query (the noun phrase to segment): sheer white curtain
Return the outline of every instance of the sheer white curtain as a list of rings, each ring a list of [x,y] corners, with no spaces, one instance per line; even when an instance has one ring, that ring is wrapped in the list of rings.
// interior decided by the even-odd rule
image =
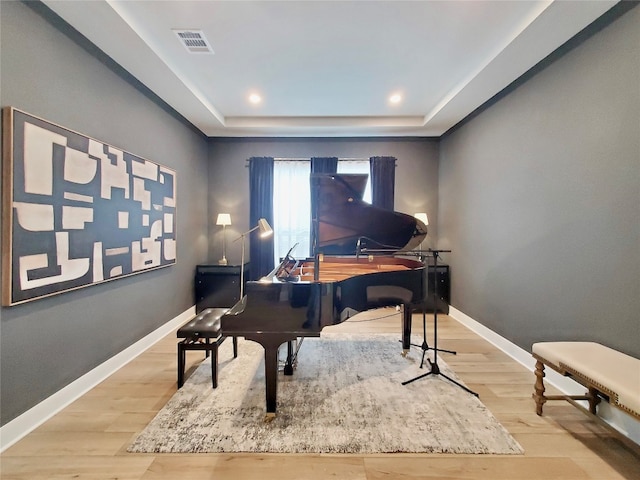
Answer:
[[[293,254],[296,258],[306,258],[310,249],[310,194],[309,190],[310,160],[285,160],[274,160],[274,197],[273,201],[274,215],[274,258],[276,266],[280,260],[294,244],[299,243]]]

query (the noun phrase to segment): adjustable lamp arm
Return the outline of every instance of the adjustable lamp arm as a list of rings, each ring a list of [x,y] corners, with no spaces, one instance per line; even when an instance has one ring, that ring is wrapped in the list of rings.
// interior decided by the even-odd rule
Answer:
[[[244,296],[244,270],[245,248],[245,237],[255,230],[260,229],[262,238],[272,235],[273,231],[266,219],[260,218],[257,225],[246,232],[242,234],[234,240],[234,242],[238,240],[242,239],[241,259],[241,263],[240,267],[241,271],[240,286],[240,300],[242,300]]]

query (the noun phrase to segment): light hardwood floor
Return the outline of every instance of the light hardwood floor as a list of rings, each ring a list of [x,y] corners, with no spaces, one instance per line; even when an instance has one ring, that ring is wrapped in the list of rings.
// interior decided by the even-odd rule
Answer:
[[[439,347],[457,351],[457,355],[442,353],[442,357],[468,386],[480,394],[480,398],[524,448],[525,455],[497,456],[492,455],[394,454],[357,455],[257,454],[130,454],[125,451],[133,438],[145,426],[176,391],[176,337],[171,334],[3,453],[0,459],[0,478],[4,480],[77,479],[176,480],[201,479],[232,480],[347,479],[352,480],[427,479],[475,479],[508,480],[531,479],[596,479],[601,480],[640,479],[640,455],[607,430],[566,402],[547,402],[543,418],[535,415],[532,397],[534,374],[448,316],[439,315]],[[364,314],[331,329],[337,331],[384,333],[399,332],[399,320],[393,317],[373,320]],[[190,371],[203,359],[202,352],[188,352],[187,360]],[[422,332],[422,315],[414,315],[414,332]],[[411,423],[409,418],[406,434],[411,435]]]

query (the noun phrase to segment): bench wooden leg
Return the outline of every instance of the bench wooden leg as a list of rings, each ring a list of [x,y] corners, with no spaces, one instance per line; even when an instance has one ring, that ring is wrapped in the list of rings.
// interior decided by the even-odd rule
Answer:
[[[601,400],[596,389],[592,388],[590,388],[589,387],[587,396],[588,398],[589,406],[589,410],[592,414],[596,415],[596,408],[598,404],[599,404]]]
[[[212,375],[212,384],[214,389],[217,388],[218,380],[218,368],[217,370],[218,362],[218,347],[227,337],[220,337],[217,341],[212,344],[212,351],[213,353],[211,361]],[[237,358],[238,348],[237,337],[232,337],[233,345],[233,352],[234,358]]]
[[[218,361],[218,346],[221,341],[217,341],[212,344],[211,372],[212,378],[212,386],[214,389],[217,388],[218,380],[218,373],[217,369]]]
[[[186,353],[184,345],[181,341],[178,345],[178,367],[177,365],[178,373],[178,389],[182,387],[184,383],[185,366],[186,360]]]
[[[536,411],[537,415],[542,416],[543,406],[547,399],[544,394],[545,390],[544,381],[545,374],[544,371],[545,365],[538,359],[535,366],[535,373],[536,379],[534,388],[535,392],[533,395],[536,405]]]
[[[205,350],[206,357],[212,356],[211,361],[212,384],[213,388],[217,388],[218,380],[218,347],[227,337],[219,337],[212,342],[208,337],[204,343],[199,342],[191,343],[188,339],[178,343],[178,388],[182,387],[185,379],[186,359],[186,350]],[[237,337],[232,337],[233,341],[233,347],[234,359],[238,354],[238,346]]]

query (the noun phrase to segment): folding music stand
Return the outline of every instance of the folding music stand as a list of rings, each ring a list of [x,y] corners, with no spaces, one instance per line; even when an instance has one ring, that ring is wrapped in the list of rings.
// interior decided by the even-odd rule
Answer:
[[[432,349],[434,352],[434,359],[432,362],[427,356],[427,361],[431,367],[429,371],[416,377],[401,383],[405,385],[430,375],[435,375],[442,376],[462,389],[475,396],[478,397],[478,393],[474,392],[465,386],[443,373],[441,371],[438,364],[438,352],[443,350],[439,350],[437,346],[437,314],[438,310],[437,305],[437,281],[434,281],[433,297],[434,303],[434,315],[433,319],[434,329],[434,347],[432,348],[428,347],[426,340],[426,321],[423,315],[424,339],[425,339],[423,345],[427,348],[423,348],[423,361],[424,363],[425,354],[428,349]],[[434,261],[434,278],[437,271],[437,265],[439,254],[445,252],[450,252],[450,250],[433,250],[429,249],[429,252],[432,253]],[[420,366],[422,368],[422,362]]]
[[[426,299],[428,292],[428,285],[429,281],[428,274],[428,270],[429,264],[426,260],[427,256],[420,250],[419,257],[425,267],[424,272],[425,300],[423,303],[422,313],[423,327],[423,341],[421,345],[414,344],[412,343],[411,345],[422,349],[422,356],[420,366],[419,368],[423,368],[426,352],[435,348],[428,346],[426,328]],[[434,264],[434,289],[437,282],[437,269]],[[437,310],[438,307],[437,302],[437,295],[434,290],[434,309]],[[450,353],[455,355],[457,352],[451,350],[439,349],[440,352]],[[436,311],[435,315],[437,315]]]

